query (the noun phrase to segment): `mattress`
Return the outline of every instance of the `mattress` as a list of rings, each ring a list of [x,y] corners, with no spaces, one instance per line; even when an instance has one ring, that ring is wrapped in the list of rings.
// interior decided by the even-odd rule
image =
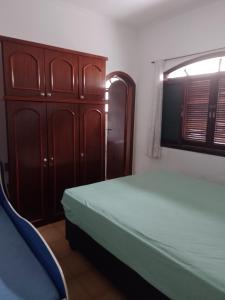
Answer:
[[[66,217],[70,221],[78,226],[87,233],[96,241],[115,256],[134,270],[150,283],[170,298],[182,300],[199,299],[210,300],[225,299],[225,186],[193,178],[184,175],[160,171],[137,176],[130,176],[66,190],[62,200]]]
[[[30,249],[5,212],[0,204],[0,236],[1,240],[0,245],[0,299],[9,300],[38,300],[42,299],[49,300],[59,300],[61,298],[54,284],[44,269]]]

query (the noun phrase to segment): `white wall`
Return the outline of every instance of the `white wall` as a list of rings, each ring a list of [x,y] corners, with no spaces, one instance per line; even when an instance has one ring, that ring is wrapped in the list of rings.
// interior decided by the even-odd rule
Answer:
[[[197,10],[186,13],[160,23],[146,27],[140,31],[139,38],[140,51],[139,56],[141,59],[140,65],[137,96],[136,117],[135,151],[134,168],[137,173],[153,168],[170,169],[177,170],[194,175],[198,177],[205,177],[211,180],[225,182],[225,158],[185,151],[166,148],[163,149],[163,155],[161,160],[151,160],[146,155],[147,145],[151,119],[151,84],[153,76],[153,69],[152,60],[178,56],[213,49],[220,47],[225,47],[225,40],[224,36],[225,20],[224,16],[225,10],[225,4],[223,0]]]
[[[151,87],[153,67],[150,61],[156,59],[171,57],[212,49],[225,46],[224,30],[225,26],[225,2],[221,1],[202,8],[150,26],[140,30],[139,34],[123,24],[115,23],[107,18],[76,7],[68,1],[62,0],[0,0],[0,34],[4,35],[91,53],[108,56],[107,72],[118,70],[124,71],[131,75],[137,81],[136,116],[134,158],[134,170],[138,173],[153,168],[163,168],[179,170],[184,172],[218,181],[225,181],[225,158],[178,150],[168,149],[163,149],[163,156],[161,160],[150,160],[146,155],[149,128],[151,120],[150,116],[151,108]],[[140,44],[138,51],[136,45]]]
[[[76,50],[106,56],[110,57],[107,66],[107,72],[118,70],[123,70],[135,78],[136,72],[136,67],[133,58],[135,50],[136,33],[124,25],[113,22],[107,18],[79,8],[74,5],[70,1],[60,0],[0,0],[0,34],[23,39],[52,45]]]

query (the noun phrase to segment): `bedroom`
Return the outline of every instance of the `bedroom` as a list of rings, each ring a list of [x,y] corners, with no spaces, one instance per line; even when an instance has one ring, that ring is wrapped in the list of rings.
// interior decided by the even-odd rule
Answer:
[[[153,98],[154,66],[151,62],[170,58],[179,58],[166,62],[165,71],[186,61],[206,54],[225,47],[223,37],[225,5],[223,1],[184,1],[124,1],[115,7],[115,1],[109,1],[108,7],[101,1],[64,1],[60,0],[36,1],[9,1],[1,1],[0,18],[0,35],[4,36],[91,54],[99,56],[108,57],[106,64],[106,75],[116,71],[126,72],[136,84],[135,114],[134,121],[133,174],[141,174],[147,171],[165,170],[189,175],[193,178],[198,178],[223,185],[225,181],[225,162],[223,156],[214,155],[166,147],[162,147],[162,155],[160,159],[151,159],[147,154],[149,147],[151,135]],[[94,299],[107,299],[107,291],[98,291],[98,285],[103,286],[106,279],[91,272],[87,273],[87,279],[83,276],[83,284],[78,283],[76,271],[68,271],[73,279],[75,286],[69,284],[75,299]],[[57,241],[61,241],[59,224],[48,226],[51,242],[59,248]],[[112,291],[110,287],[108,299],[116,299],[123,296],[116,289]],[[5,142],[0,141],[1,161],[5,155]],[[78,269],[83,267],[78,258]],[[7,182],[7,167],[4,176]],[[83,262],[85,268],[89,261]],[[70,262],[66,263],[70,269]],[[110,296],[111,293],[118,296]]]

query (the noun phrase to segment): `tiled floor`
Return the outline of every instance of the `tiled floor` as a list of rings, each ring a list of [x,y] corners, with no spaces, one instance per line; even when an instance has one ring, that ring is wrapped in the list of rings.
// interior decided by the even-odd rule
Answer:
[[[38,228],[40,232],[47,242],[51,248],[59,262],[63,270],[66,280],[69,292],[70,300],[124,300],[126,299],[118,289],[105,277],[80,253],[75,251],[71,250],[65,238],[65,224],[64,221],[62,221],[55,223]]]

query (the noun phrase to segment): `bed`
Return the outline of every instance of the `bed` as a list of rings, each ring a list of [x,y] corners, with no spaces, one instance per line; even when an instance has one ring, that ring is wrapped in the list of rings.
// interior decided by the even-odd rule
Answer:
[[[133,270],[169,298],[182,300],[199,299],[210,300],[225,299],[225,186],[190,177],[185,175],[162,171],[158,171],[134,176],[130,176],[66,190],[63,197],[62,202],[67,220],[78,227],[105,249]]]
[[[64,277],[60,268],[53,254],[36,229],[26,220],[16,213],[10,204],[4,191],[0,175],[0,235],[1,239],[0,248],[0,299],[9,300],[38,300],[42,299],[49,300],[53,300],[68,299]]]

